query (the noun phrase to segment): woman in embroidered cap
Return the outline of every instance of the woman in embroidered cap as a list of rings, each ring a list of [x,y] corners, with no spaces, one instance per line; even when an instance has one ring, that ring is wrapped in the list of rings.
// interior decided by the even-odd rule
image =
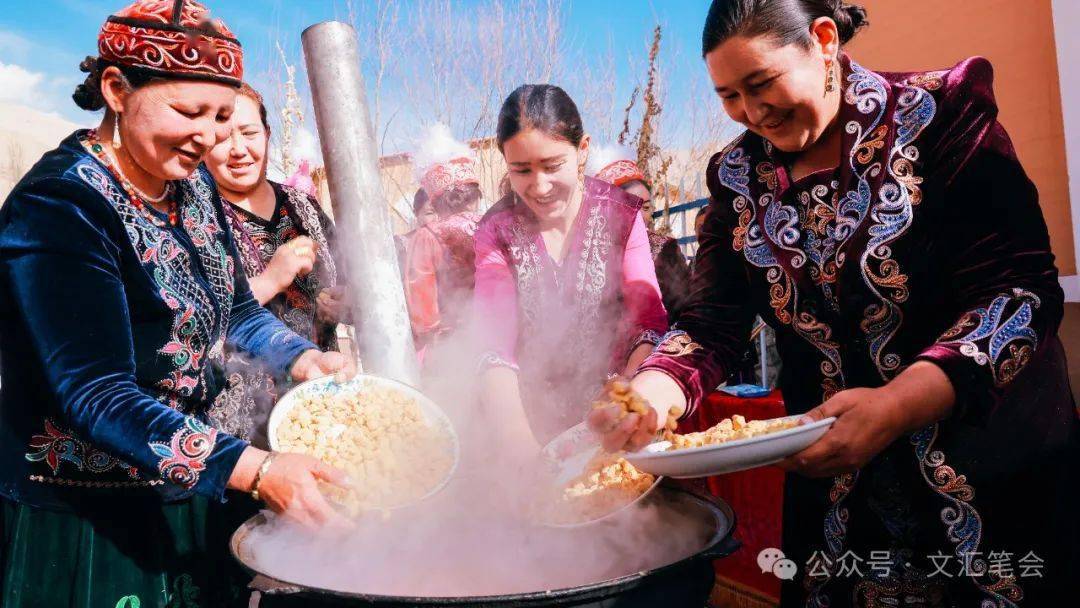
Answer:
[[[108,18],[98,37],[99,56],[83,63],[90,75],[74,96],[81,108],[106,110],[100,129],[75,132],[35,165],[14,189],[0,212],[0,356],[3,360],[0,406],[0,604],[6,606],[235,605],[243,591],[227,585],[227,538],[206,537],[204,528],[231,491],[253,492],[270,507],[312,526],[340,519],[317,490],[317,481],[342,482],[341,474],[314,459],[296,454],[271,455],[207,423],[206,410],[223,385],[214,365],[226,343],[265,362],[272,372],[299,380],[342,370],[347,361],[338,353],[323,353],[261,307],[252,295],[213,180],[200,163],[215,145],[227,138],[242,67],[241,47],[222,23],[209,20],[207,8],[190,0],[141,0]]]
[[[690,302],[674,334],[661,343],[632,382],[657,410],[620,428],[608,409],[589,418],[610,448],[641,446],[668,411],[693,409],[734,365],[757,313],[775,329],[784,366],[780,382],[789,413],[838,419],[820,441],[786,461],[783,551],[800,569],[795,581],[783,583],[782,605],[1051,606],[1074,594],[1077,560],[1078,423],[1057,331],[1064,301],[1037,196],[997,116],[990,62],[977,57],[936,72],[879,73],[863,68],[841,49],[867,18],[864,9],[835,0],[713,0],[704,29],[702,53],[725,111],[748,130],[709,163],[707,178],[712,198],[704,223]]]
[[[476,234],[476,308],[483,353],[481,383],[484,401],[499,420],[500,435],[518,446],[543,444],[580,421],[609,374],[634,369],[667,328],[667,318],[659,293],[644,223],[640,214],[641,200],[606,182],[584,175],[590,144],[574,102],[562,89],[551,85],[523,85],[506,99],[499,115],[497,141],[509,168],[511,192],[487,212]]]
[[[677,321],[689,289],[689,267],[676,239],[654,229],[652,192],[646,176],[634,159],[630,150],[620,146],[604,146],[590,155],[589,164],[595,177],[619,187],[643,201],[641,213],[647,228],[651,254],[653,259],[664,305],[669,317],[669,325]]]
[[[433,363],[428,358],[436,344],[444,341],[465,322],[471,309],[474,283],[474,236],[480,216],[477,210],[482,194],[469,147],[453,139],[448,127],[440,124],[432,127],[422,143],[414,161],[422,170],[421,189],[429,199],[438,219],[420,226],[411,237],[406,250],[405,277],[405,292],[416,345],[426,369]]]
[[[211,150],[205,162],[223,197],[224,209],[252,292],[256,300],[297,333],[324,350],[337,350],[336,327],[345,311],[344,290],[339,283],[332,224],[310,193],[266,179],[270,130],[261,95],[246,84],[240,88],[232,118],[230,136]],[[263,448],[268,445],[266,424],[275,400],[288,388],[285,377],[275,377],[262,365],[226,343],[225,354],[226,388],[219,394],[209,415],[218,428]]]

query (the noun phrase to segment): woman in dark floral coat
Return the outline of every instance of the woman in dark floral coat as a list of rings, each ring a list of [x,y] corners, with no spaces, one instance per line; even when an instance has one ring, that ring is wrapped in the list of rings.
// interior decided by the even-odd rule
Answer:
[[[709,162],[707,178],[711,197],[694,271],[691,301],[678,323],[642,366],[632,383],[655,407],[647,416],[618,423],[607,409],[589,419],[610,448],[639,448],[671,410],[685,414],[719,383],[736,362],[756,314],[773,327],[784,364],[780,382],[788,412],[814,420],[836,415],[837,421],[818,442],[786,461],[783,550],[799,569],[795,580],[782,585],[784,606],[1050,606],[1071,595],[1077,563],[1078,422],[1057,330],[1063,312],[1063,296],[1037,194],[997,117],[990,62],[976,57],[934,72],[880,73],[865,69],[840,49],[867,17],[861,8],[830,0],[714,0],[705,28],[702,52],[726,112],[748,130]]]

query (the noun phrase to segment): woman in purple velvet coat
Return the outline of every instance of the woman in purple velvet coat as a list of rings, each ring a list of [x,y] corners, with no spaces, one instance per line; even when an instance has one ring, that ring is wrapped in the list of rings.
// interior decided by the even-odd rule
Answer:
[[[864,9],[833,0],[713,0],[702,39],[706,65],[726,112],[748,130],[709,162],[707,179],[712,198],[694,271],[691,304],[632,381],[655,410],[618,422],[607,409],[589,416],[609,447],[634,449],[647,442],[670,410],[690,412],[737,363],[755,315],[772,325],[785,363],[780,384],[788,410],[814,420],[836,415],[836,423],[817,443],[788,459],[782,549],[799,569],[795,580],[782,585],[784,606],[1050,606],[1068,590],[1077,571],[1078,422],[1057,331],[1064,300],[1037,195],[997,117],[990,62],[974,57],[944,71],[878,74],[859,65],[840,48],[867,19]]]

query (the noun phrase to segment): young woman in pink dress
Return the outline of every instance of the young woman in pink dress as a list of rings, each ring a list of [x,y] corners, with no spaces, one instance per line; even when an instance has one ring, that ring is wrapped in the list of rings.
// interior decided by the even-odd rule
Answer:
[[[500,112],[496,140],[509,168],[510,192],[489,210],[478,226],[475,249],[475,303],[482,349],[481,397],[505,440],[529,447],[544,443],[581,420],[609,374],[635,369],[649,353],[668,325],[657,282],[646,229],[640,213],[641,200],[606,182],[583,176],[590,143],[573,100],[560,88],[550,85],[523,85],[509,95]]]

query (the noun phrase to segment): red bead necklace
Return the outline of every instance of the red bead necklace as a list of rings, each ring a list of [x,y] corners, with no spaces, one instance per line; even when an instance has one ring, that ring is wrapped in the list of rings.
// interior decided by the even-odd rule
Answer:
[[[123,174],[98,138],[96,129],[90,129],[82,143],[95,157],[105,165],[121,185],[132,203],[139,211],[153,223],[161,228],[166,226],[154,213],[147,209],[147,197],[138,191],[134,186]],[[178,218],[177,207],[172,195],[173,184],[168,182],[163,196],[168,205],[168,224],[172,226],[178,226]]]

